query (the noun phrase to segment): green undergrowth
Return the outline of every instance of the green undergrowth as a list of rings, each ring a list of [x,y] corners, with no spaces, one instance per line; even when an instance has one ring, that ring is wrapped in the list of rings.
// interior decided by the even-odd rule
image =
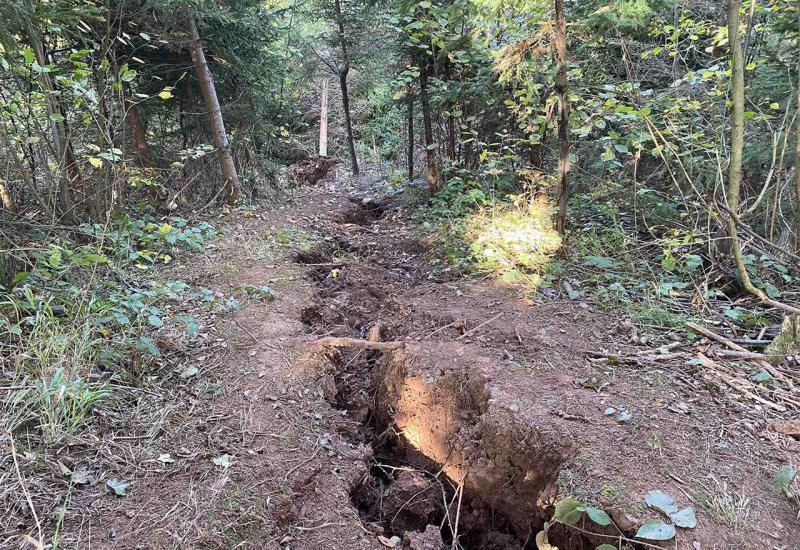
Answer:
[[[687,322],[721,318],[744,331],[756,331],[777,321],[774,313],[743,304],[741,286],[733,271],[721,269],[706,229],[679,229],[678,204],[667,194],[652,194],[640,198],[642,210],[631,210],[627,205],[628,198],[607,194],[590,203],[571,201],[568,219],[573,220],[563,241],[550,227],[553,211],[546,200],[512,193],[513,185],[483,178],[462,170],[457,177],[451,178],[442,191],[432,198],[418,188],[412,192],[412,201],[421,204],[419,219],[422,230],[435,246],[435,259],[441,271],[465,275],[489,275],[528,292],[558,293],[570,300],[590,300],[603,310],[619,312],[639,325],[652,329],[674,330],[685,328]],[[769,255],[745,253],[745,261],[753,283],[774,300],[795,293],[798,283],[795,273],[781,261]]]
[[[156,340],[160,330],[180,330],[190,338],[197,336],[200,324],[194,316],[179,313],[183,301],[209,299],[201,292],[192,292],[186,282],[164,280],[160,271],[178,255],[200,250],[217,232],[206,222],[193,223],[174,215],[160,220],[148,214],[132,215],[118,211],[108,225],[84,225],[69,233],[56,234],[33,231],[26,235],[26,244],[13,251],[0,287],[0,359],[11,368],[4,371],[0,384],[13,389],[3,392],[2,413],[5,428],[24,436],[28,444],[54,445],[77,440],[91,431],[96,412],[120,399],[124,392],[118,388],[138,385],[162,352]]]
[[[423,231],[436,246],[438,257],[433,260],[440,263],[441,271],[454,271],[462,275],[473,274],[488,275],[502,282],[531,291],[541,286],[549,286],[553,281],[548,267],[561,246],[561,238],[552,228],[552,206],[543,194],[519,194],[514,173],[510,177],[500,170],[492,175],[462,170],[454,171],[443,190],[431,198],[418,190],[411,199],[421,203],[426,199],[430,206],[420,208],[419,220]]]

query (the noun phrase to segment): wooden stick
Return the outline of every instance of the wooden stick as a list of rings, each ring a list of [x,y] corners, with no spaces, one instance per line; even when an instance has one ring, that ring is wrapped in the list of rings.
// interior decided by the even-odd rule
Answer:
[[[504,312],[501,312],[496,315],[490,319],[467,331],[461,335],[455,340],[459,340],[476,331],[486,325],[490,323],[498,318],[503,315]]]
[[[400,349],[405,347],[405,342],[400,341],[382,342],[377,342],[366,340],[352,338],[324,337],[312,343],[323,347],[344,348],[348,348],[365,349],[379,351],[390,351]]]

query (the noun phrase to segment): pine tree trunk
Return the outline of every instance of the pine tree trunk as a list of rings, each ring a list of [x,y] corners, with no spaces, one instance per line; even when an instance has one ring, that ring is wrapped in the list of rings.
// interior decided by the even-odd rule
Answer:
[[[413,180],[414,172],[414,147],[415,143],[414,128],[414,96],[409,88],[408,92],[407,109],[407,171],[409,181]]]
[[[321,97],[320,120],[319,145],[319,157],[328,157],[328,123],[329,83],[327,77],[323,83]]]
[[[205,57],[194,17],[189,15],[190,36],[192,40],[191,55],[206,105],[212,132],[212,139],[217,151],[226,187],[226,202],[233,205],[240,195],[241,187],[233,159],[225,128],[220,105],[216,93],[212,76]]]
[[[558,66],[555,86],[558,97],[558,134],[560,149],[558,167],[558,184],[557,212],[555,222],[555,227],[558,232],[563,235],[565,230],[567,211],[567,205],[569,197],[568,173],[570,168],[569,159],[570,144],[569,139],[569,103],[567,95],[567,73],[566,22],[563,0],[555,0],[555,14],[556,18],[554,39]]]
[[[428,67],[424,65],[420,69],[420,96],[423,114],[424,134],[426,150],[427,178],[429,188],[432,193],[436,193],[440,188],[435,146],[433,140],[432,119],[428,91]]]

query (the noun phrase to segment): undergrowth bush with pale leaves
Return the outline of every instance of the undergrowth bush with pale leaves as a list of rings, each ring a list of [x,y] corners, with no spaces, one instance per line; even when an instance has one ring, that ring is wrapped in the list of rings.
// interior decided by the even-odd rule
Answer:
[[[466,236],[470,244],[470,251],[475,262],[480,270],[489,272],[501,278],[505,282],[519,284],[529,288],[535,288],[542,283],[541,273],[561,246],[561,238],[552,225],[552,208],[548,201],[542,198],[513,205],[496,204],[480,210],[466,219],[467,227]]]

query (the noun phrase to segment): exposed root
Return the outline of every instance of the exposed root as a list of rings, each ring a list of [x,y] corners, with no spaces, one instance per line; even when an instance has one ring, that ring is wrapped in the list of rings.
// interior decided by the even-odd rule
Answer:
[[[400,341],[384,342],[380,342],[360,339],[339,337],[324,337],[312,343],[314,345],[323,347],[344,348],[350,348],[371,350],[378,351],[392,351],[405,347],[405,342]]]

